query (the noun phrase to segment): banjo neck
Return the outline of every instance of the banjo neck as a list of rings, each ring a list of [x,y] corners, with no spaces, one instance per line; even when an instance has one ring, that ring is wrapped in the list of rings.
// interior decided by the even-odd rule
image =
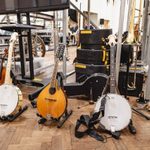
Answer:
[[[115,93],[116,84],[115,75],[115,46],[112,46],[110,50],[111,51],[110,54],[110,93]]]
[[[12,84],[12,80],[10,76],[11,67],[12,63],[12,57],[13,49],[15,44],[16,38],[17,40],[18,33],[14,32],[11,36],[10,42],[9,43],[8,58],[6,69],[6,72],[4,84]]]

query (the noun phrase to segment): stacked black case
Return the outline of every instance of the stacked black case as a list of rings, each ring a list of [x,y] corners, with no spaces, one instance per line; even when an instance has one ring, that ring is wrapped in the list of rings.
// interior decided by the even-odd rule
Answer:
[[[77,49],[77,62],[75,66],[76,76],[76,80],[77,82],[81,82],[85,80],[87,77],[95,73],[103,73],[109,75],[109,56],[110,52],[109,49],[103,48],[102,47],[106,46],[103,40],[104,39],[108,37],[112,32],[112,30],[110,29],[102,29],[98,30],[81,30],[80,33],[80,40],[81,48],[79,49]]]

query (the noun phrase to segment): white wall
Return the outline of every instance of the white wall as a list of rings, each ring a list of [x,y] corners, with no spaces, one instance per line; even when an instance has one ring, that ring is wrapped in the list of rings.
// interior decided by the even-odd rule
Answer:
[[[91,0],[91,12],[98,13],[98,22],[100,18],[102,18],[110,20],[110,28],[114,29],[113,30],[113,34],[114,33],[118,32],[119,19],[120,11],[120,4],[121,0],[115,0],[115,2],[113,5],[113,0],[109,0],[109,2],[107,5],[107,0]],[[80,2],[81,4],[81,10],[83,11],[87,11],[88,5],[87,7],[88,0],[78,0],[78,2],[74,1],[76,0],[71,0],[71,2],[73,2],[79,9],[80,7]],[[128,6],[128,1],[130,0],[127,0],[126,3],[125,10],[124,27],[124,32],[126,29],[127,20]],[[136,0],[137,2],[137,7],[140,0]],[[137,8],[139,8],[138,6]]]

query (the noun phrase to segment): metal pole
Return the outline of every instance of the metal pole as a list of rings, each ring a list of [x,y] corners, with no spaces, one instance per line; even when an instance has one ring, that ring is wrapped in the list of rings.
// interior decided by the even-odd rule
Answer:
[[[20,58],[23,58],[20,60],[21,66],[21,75],[23,79],[25,76],[25,55],[23,47],[22,34],[21,30],[18,30],[19,36],[19,48]],[[19,13],[17,13],[17,23],[19,24],[23,23],[21,21],[21,14]]]
[[[87,25],[88,23],[88,29],[90,29],[90,0],[88,0],[88,20]]]
[[[81,14],[79,12],[79,29],[81,29]],[[80,3],[80,12],[81,10],[81,1]]]
[[[67,13],[68,11],[67,10],[63,10],[63,43],[65,46],[66,47],[66,43],[67,33],[67,18],[68,14]],[[66,70],[66,48],[65,50],[63,57],[63,70],[64,78],[65,76],[64,82],[66,82],[66,73],[67,75]]]
[[[146,63],[147,49],[147,33],[148,21],[148,17],[147,19],[148,15],[148,9],[149,1],[147,0],[144,1],[145,6],[143,14],[143,29],[142,44],[142,59],[144,63]]]
[[[127,22],[126,31],[130,30],[129,29],[130,17],[131,13],[130,15],[131,11],[132,7],[131,8],[132,0],[129,0],[128,3],[129,3],[128,10],[128,15]]]
[[[30,77],[29,77],[31,80],[34,79],[34,65],[33,60],[32,47],[32,40],[31,33],[31,29],[29,29],[28,33],[27,31],[28,45],[29,58],[30,62],[29,60],[30,73]],[[30,25],[30,14],[28,13],[26,13],[27,20],[27,24]]]
[[[148,15],[149,13],[147,23],[148,23],[147,36],[147,44],[145,48],[146,49],[148,50],[144,52],[147,53],[145,54],[147,57],[147,63],[149,67],[147,80],[146,85],[146,89],[145,98],[149,100],[150,100],[150,58],[149,60],[150,56],[150,7],[149,5],[148,12],[149,10]],[[149,3],[150,5],[150,0]]]
[[[124,20],[125,8],[126,0],[123,0],[121,1],[120,10],[119,24],[118,37],[117,47],[116,62],[116,84],[118,85],[119,76],[120,64],[121,51],[122,43],[122,36],[123,28]]]

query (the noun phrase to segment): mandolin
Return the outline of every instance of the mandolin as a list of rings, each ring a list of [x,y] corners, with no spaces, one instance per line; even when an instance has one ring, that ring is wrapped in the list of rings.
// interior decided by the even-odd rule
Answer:
[[[40,115],[44,118],[48,120],[52,118],[58,119],[64,114],[67,107],[67,100],[64,92],[60,86],[58,84],[56,77],[58,68],[59,60],[62,60],[62,58],[65,47],[63,44],[60,44],[56,53],[56,56],[54,68],[51,79],[50,83],[42,90],[37,99],[37,108]]]
[[[18,33],[14,32],[11,36],[11,38],[9,42],[8,59],[6,70],[5,80],[3,85],[0,86],[0,117],[3,118],[4,118],[14,113],[18,109],[16,108],[20,109],[22,101],[22,94],[20,90],[16,85],[15,87],[12,83],[12,80],[10,76],[10,73],[12,61],[12,55],[14,46],[18,36]]]

